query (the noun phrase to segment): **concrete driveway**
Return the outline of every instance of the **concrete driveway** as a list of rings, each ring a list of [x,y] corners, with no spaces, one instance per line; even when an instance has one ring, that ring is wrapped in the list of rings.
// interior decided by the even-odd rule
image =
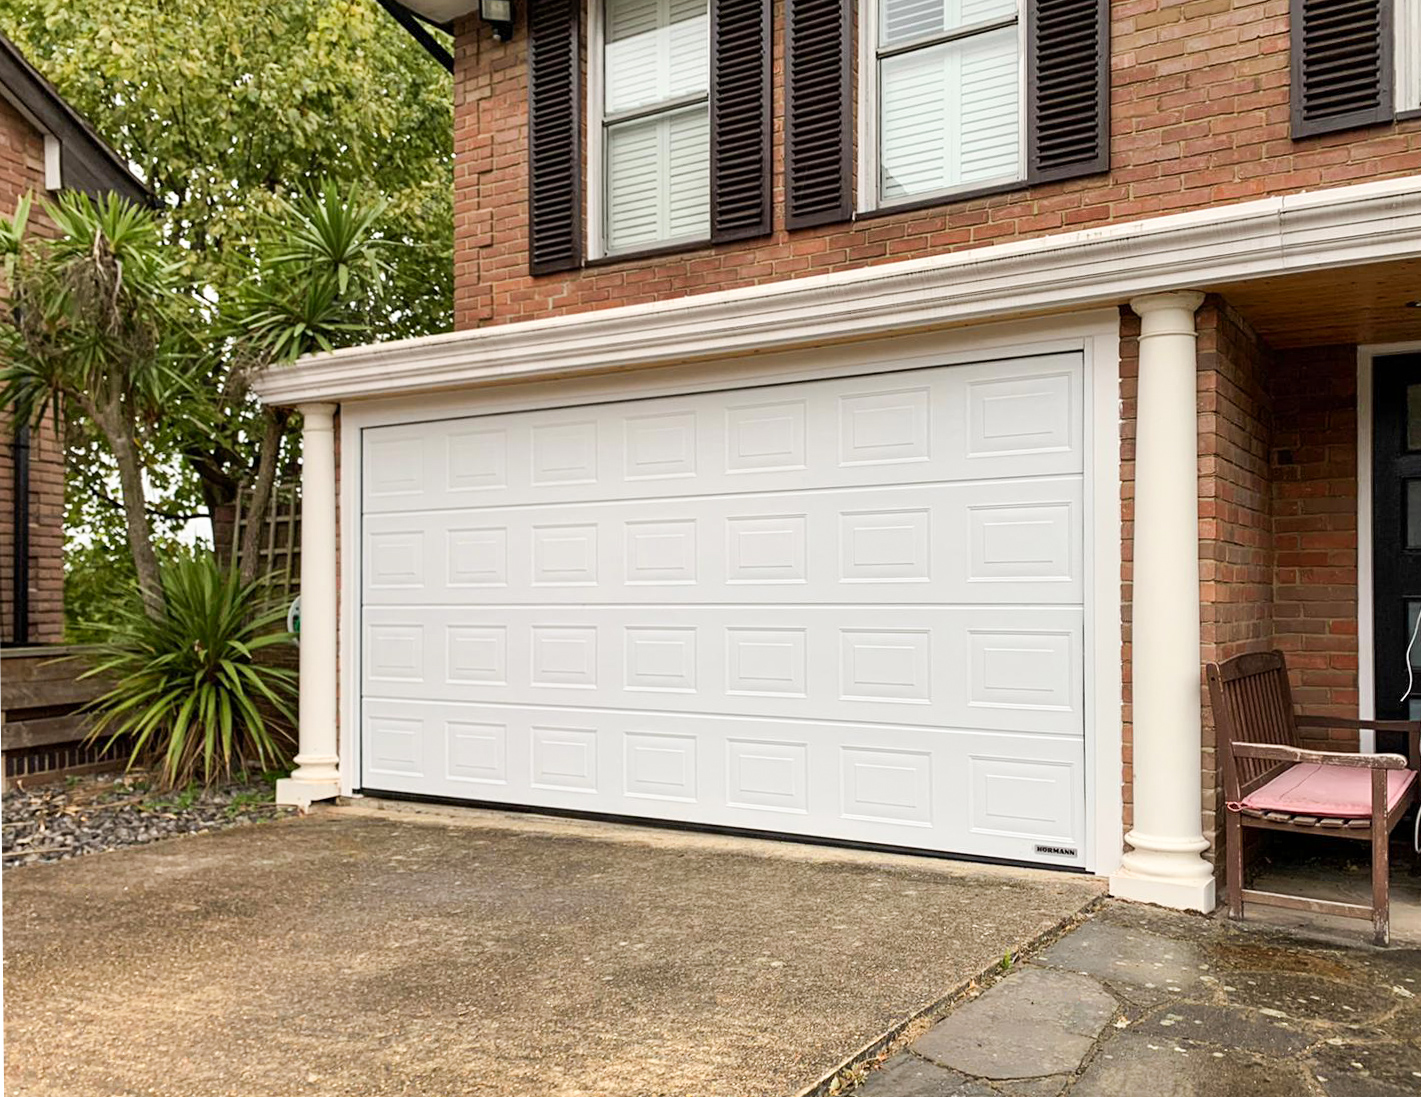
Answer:
[[[13,1095],[354,1095],[361,1094],[656,1097],[786,1097],[813,1085],[849,1056],[1091,902],[1102,888],[1091,878],[484,812],[340,808],[311,816],[8,872],[4,880],[6,1091]]]

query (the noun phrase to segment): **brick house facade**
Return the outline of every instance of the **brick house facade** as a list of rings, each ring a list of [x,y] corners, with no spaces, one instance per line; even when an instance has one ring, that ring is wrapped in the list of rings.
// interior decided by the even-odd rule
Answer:
[[[1101,6],[1027,0],[1019,7],[1028,91],[1028,160],[1040,146],[1045,21],[1100,16],[1110,79],[1097,105],[1107,138],[1100,167],[1050,181],[965,189],[881,209],[864,192],[885,149],[865,144],[875,101],[866,68],[898,54],[865,38],[874,5],[782,0],[767,3],[768,230],[751,238],[599,255],[608,182],[604,133],[638,112],[598,114],[604,1],[543,8],[496,36],[464,2],[424,0],[408,6],[454,31],[456,329],[452,336],[321,356],[259,382],[262,398],[340,417],[343,511],[385,510],[383,460],[409,461],[407,485],[438,482],[435,449],[413,457],[417,427],[541,408],[587,409],[614,398],[661,400],[683,391],[837,376],[877,353],[921,367],[923,340],[936,340],[944,363],[1000,354],[1001,339],[1020,338],[1020,349],[1079,345],[1105,388],[1087,387],[1086,440],[1111,438],[1084,473],[1095,523],[1089,555],[1115,568],[1085,599],[1087,765],[1102,764],[1086,814],[1099,824],[1079,864],[1110,876],[1119,894],[1182,906],[1212,906],[1224,807],[1200,667],[1249,651],[1284,650],[1298,704],[1333,716],[1386,716],[1398,652],[1373,644],[1372,613],[1402,612],[1380,571],[1398,546],[1370,541],[1372,486],[1370,377],[1407,371],[1421,335],[1421,246],[1409,239],[1421,199],[1421,119],[1377,0],[1371,100],[1335,108],[1301,57],[1322,31],[1304,27],[1286,0],[1134,0]],[[302,750],[323,763],[297,775],[286,794],[297,799],[362,788],[454,796],[428,777],[438,767],[436,733],[395,716],[392,697],[454,698],[381,686],[369,680],[381,641],[349,621],[396,598],[380,592],[371,533],[344,517],[340,558],[342,611],[339,733]],[[793,228],[793,20],[846,12],[846,212],[809,227]],[[550,272],[536,257],[548,213],[537,186],[538,68],[558,59],[541,29],[551,8],[572,35],[553,121],[562,127],[572,257]],[[1161,529],[1197,506],[1197,553],[1180,554]],[[493,794],[493,800],[576,809],[577,800],[525,791]],[[1180,407],[1177,367],[1184,347],[1193,363],[1194,408]],[[1064,847],[1043,823],[1034,848],[1045,860]],[[1313,746],[1355,751],[1358,736],[1337,731]],[[1193,468],[1173,445],[1182,423],[1193,441]],[[820,804],[850,797],[847,775],[838,791],[819,789]],[[1146,534],[1135,526],[1141,500],[1153,508]],[[991,781],[962,793],[976,811]],[[1153,450],[1137,466],[1143,421]],[[408,586],[429,585],[429,557]],[[1142,593],[1134,580],[1142,565],[1154,579]],[[1142,400],[1141,377],[1159,378]]]
[[[50,419],[28,430],[0,415],[0,615],[0,644],[54,644],[64,638],[64,577],[65,455],[61,429]],[[0,35],[0,209],[8,217],[26,195],[33,199],[29,222],[32,231],[45,235],[55,232],[40,201],[65,186],[97,193],[112,190],[138,201],[148,201],[147,192],[105,144],[8,41]],[[17,577],[28,575],[22,582],[24,598],[17,597]]]

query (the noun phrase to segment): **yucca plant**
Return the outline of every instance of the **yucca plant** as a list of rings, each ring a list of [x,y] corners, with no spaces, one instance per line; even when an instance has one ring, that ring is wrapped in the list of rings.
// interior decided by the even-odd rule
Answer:
[[[90,705],[95,717],[89,740],[107,737],[109,747],[123,737],[130,742],[129,766],[155,757],[164,785],[175,788],[196,780],[206,785],[229,777],[235,767],[246,766],[267,770],[283,766],[289,755],[297,675],[292,670],[257,661],[259,651],[291,640],[284,628],[284,609],[271,600],[260,582],[243,584],[235,572],[220,568],[210,551],[168,563],[161,572],[165,598],[162,612],[154,616],[135,598],[125,605],[105,638],[92,653],[92,674],[111,679],[114,685]]]

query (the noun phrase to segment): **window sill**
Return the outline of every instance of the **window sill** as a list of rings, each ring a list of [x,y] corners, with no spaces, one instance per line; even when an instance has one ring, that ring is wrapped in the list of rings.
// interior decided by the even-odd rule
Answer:
[[[633,251],[605,255],[585,260],[583,266],[588,268],[612,266],[623,263],[636,263],[651,259],[678,255],[695,251],[705,251],[712,247],[713,243],[708,237],[700,239],[674,243]]]
[[[963,202],[1025,189],[1031,185],[1025,178],[1009,182],[993,184],[977,188],[950,192],[860,211],[855,214],[855,220],[868,220],[882,218],[902,213],[915,212],[952,205]]]

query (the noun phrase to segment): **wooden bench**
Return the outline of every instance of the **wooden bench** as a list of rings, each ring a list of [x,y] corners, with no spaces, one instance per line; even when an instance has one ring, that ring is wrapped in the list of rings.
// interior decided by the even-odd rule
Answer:
[[[1246,902],[1371,921],[1376,944],[1389,943],[1389,835],[1417,799],[1421,749],[1421,721],[1368,721],[1298,714],[1294,710],[1284,657],[1281,651],[1243,655],[1205,669],[1217,734],[1217,751],[1223,770],[1226,804],[1226,864],[1229,916],[1242,920]],[[1243,885],[1243,833],[1248,828],[1356,839],[1371,842],[1372,894],[1370,906],[1244,889]],[[1299,728],[1388,731],[1407,734],[1408,755],[1305,750],[1300,745]]]

